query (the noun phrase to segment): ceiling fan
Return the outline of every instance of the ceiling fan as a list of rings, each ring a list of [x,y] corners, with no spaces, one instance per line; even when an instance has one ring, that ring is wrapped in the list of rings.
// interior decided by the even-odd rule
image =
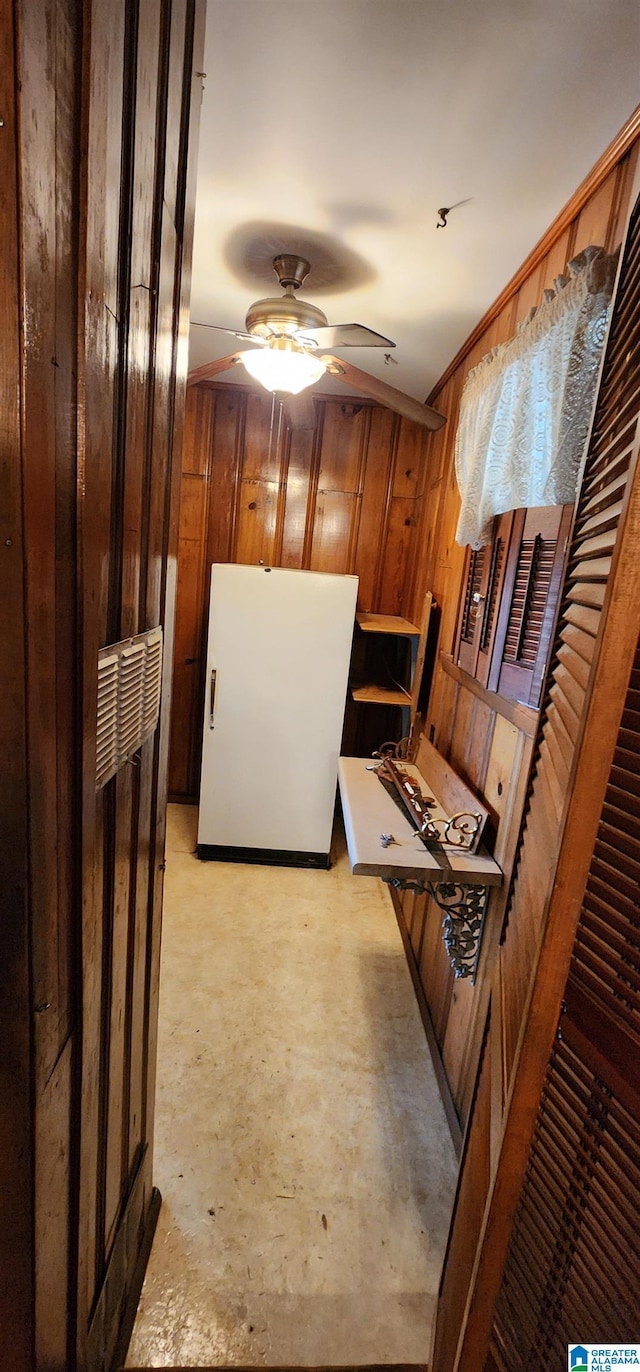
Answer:
[[[256,350],[236,352],[198,368],[188,375],[189,384],[212,378],[242,362],[251,376],[272,392],[288,392],[285,406],[291,427],[313,427],[313,407],[305,396],[301,405],[295,397],[327,373],[350,385],[371,399],[432,430],[440,429],[446,418],[434,409],[330,353],[320,353],[318,349],[354,347],[396,347],[391,340],[360,324],[329,325],[323,312],[316,306],[295,296],[311,268],[306,258],[284,252],[273,259],[273,267],[284,293],[279,297],[261,299],[250,306],[246,319],[246,332],[219,328],[213,325],[198,325],[227,333],[240,340],[255,345]]]

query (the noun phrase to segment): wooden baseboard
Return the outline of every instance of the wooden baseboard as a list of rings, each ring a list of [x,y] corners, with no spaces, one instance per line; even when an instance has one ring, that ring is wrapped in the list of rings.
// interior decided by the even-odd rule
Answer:
[[[145,1275],[162,1202],[160,1191],[154,1187],[151,1196],[143,1236],[131,1280],[128,1297],[123,1316],[113,1361],[113,1368],[121,1368],[125,1361],[134,1325]]]
[[[396,889],[389,887],[390,893],[400,932],[430,1052],[439,1089],[457,1158],[460,1157],[462,1145],[462,1131],[437,1042],[427,1001],[403,912],[400,894]]]
[[[151,1183],[150,1172],[151,1154],[145,1148],[128,1199],[119,1220],[106,1270],[87,1334],[86,1346],[80,1353],[85,1372],[111,1372],[122,1365],[126,1356],[161,1204],[160,1192]]]

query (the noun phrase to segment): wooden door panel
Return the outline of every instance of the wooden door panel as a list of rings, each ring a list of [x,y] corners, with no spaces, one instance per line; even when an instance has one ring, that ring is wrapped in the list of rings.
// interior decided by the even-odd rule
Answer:
[[[167,561],[176,515],[172,430],[175,413],[176,340],[185,206],[186,146],[189,104],[182,92],[191,88],[194,5],[172,7],[158,0],[150,6],[121,6],[105,29],[92,22],[90,72],[107,70],[112,78],[111,103],[99,112],[90,102],[86,193],[91,203],[94,178],[100,177],[102,199],[118,205],[114,325],[103,369],[91,370],[91,310],[86,310],[87,392],[97,419],[87,449],[86,502],[110,510],[109,520],[82,530],[94,536],[90,549],[85,541],[85,675],[88,686],[95,672],[94,644],[129,636],[163,621],[167,610]],[[163,818],[166,778],[160,774],[161,750],[155,737],[95,796],[85,790],[85,881],[86,885],[83,1084],[78,1351],[79,1365],[100,1370],[113,1357],[136,1275],[136,1262],[155,1214],[150,1169],[149,1125],[153,1115],[147,1097],[153,1088],[149,1047],[154,1009],[149,978],[162,883],[156,845]],[[83,247],[90,273],[102,250],[98,214],[92,206]],[[165,204],[167,164],[179,179],[168,196],[175,210],[170,215]],[[123,135],[121,161],[105,162],[105,149]],[[87,701],[87,766],[92,755],[92,701]],[[166,130],[175,152],[165,163]],[[101,586],[96,617],[93,572]],[[170,24],[178,55],[165,41]],[[105,415],[114,418],[105,444]],[[104,456],[93,465],[100,444]],[[172,89],[174,109],[166,104]]]
[[[169,692],[166,671],[161,731],[111,782],[95,792],[98,648],[166,620],[170,661],[177,489],[174,477],[185,376],[175,386],[184,340],[193,218],[193,161],[186,183],[190,110],[199,110],[203,6],[199,0],[156,0],[100,6],[90,0],[21,0],[0,6],[2,113],[2,265],[5,318],[1,342],[3,479],[5,648],[11,659],[12,685],[1,710],[8,758],[3,789],[10,806],[1,828],[13,874],[3,872],[7,950],[3,963],[2,1095],[11,1116],[11,1136],[3,1132],[3,1199],[7,1186],[16,1204],[3,1203],[0,1239],[3,1357],[20,1372],[99,1372],[113,1361],[139,1283],[157,1206],[150,1171],[153,1075]]]

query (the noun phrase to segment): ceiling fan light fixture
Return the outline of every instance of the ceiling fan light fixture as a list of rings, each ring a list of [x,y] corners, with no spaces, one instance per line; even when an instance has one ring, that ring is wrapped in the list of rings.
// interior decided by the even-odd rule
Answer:
[[[301,348],[288,339],[279,339],[268,347],[253,351],[241,352],[240,358],[249,374],[269,391],[281,391],[293,394],[297,394],[320,379],[327,369],[323,360]]]

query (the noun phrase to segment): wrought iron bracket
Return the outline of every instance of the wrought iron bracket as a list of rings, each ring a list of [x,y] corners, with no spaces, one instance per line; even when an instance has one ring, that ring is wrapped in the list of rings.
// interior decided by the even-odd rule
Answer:
[[[490,887],[482,885],[465,885],[458,883],[434,883],[429,881],[384,877],[385,883],[395,888],[429,895],[444,913],[442,928],[444,941],[455,977],[475,979],[485,915]]]

